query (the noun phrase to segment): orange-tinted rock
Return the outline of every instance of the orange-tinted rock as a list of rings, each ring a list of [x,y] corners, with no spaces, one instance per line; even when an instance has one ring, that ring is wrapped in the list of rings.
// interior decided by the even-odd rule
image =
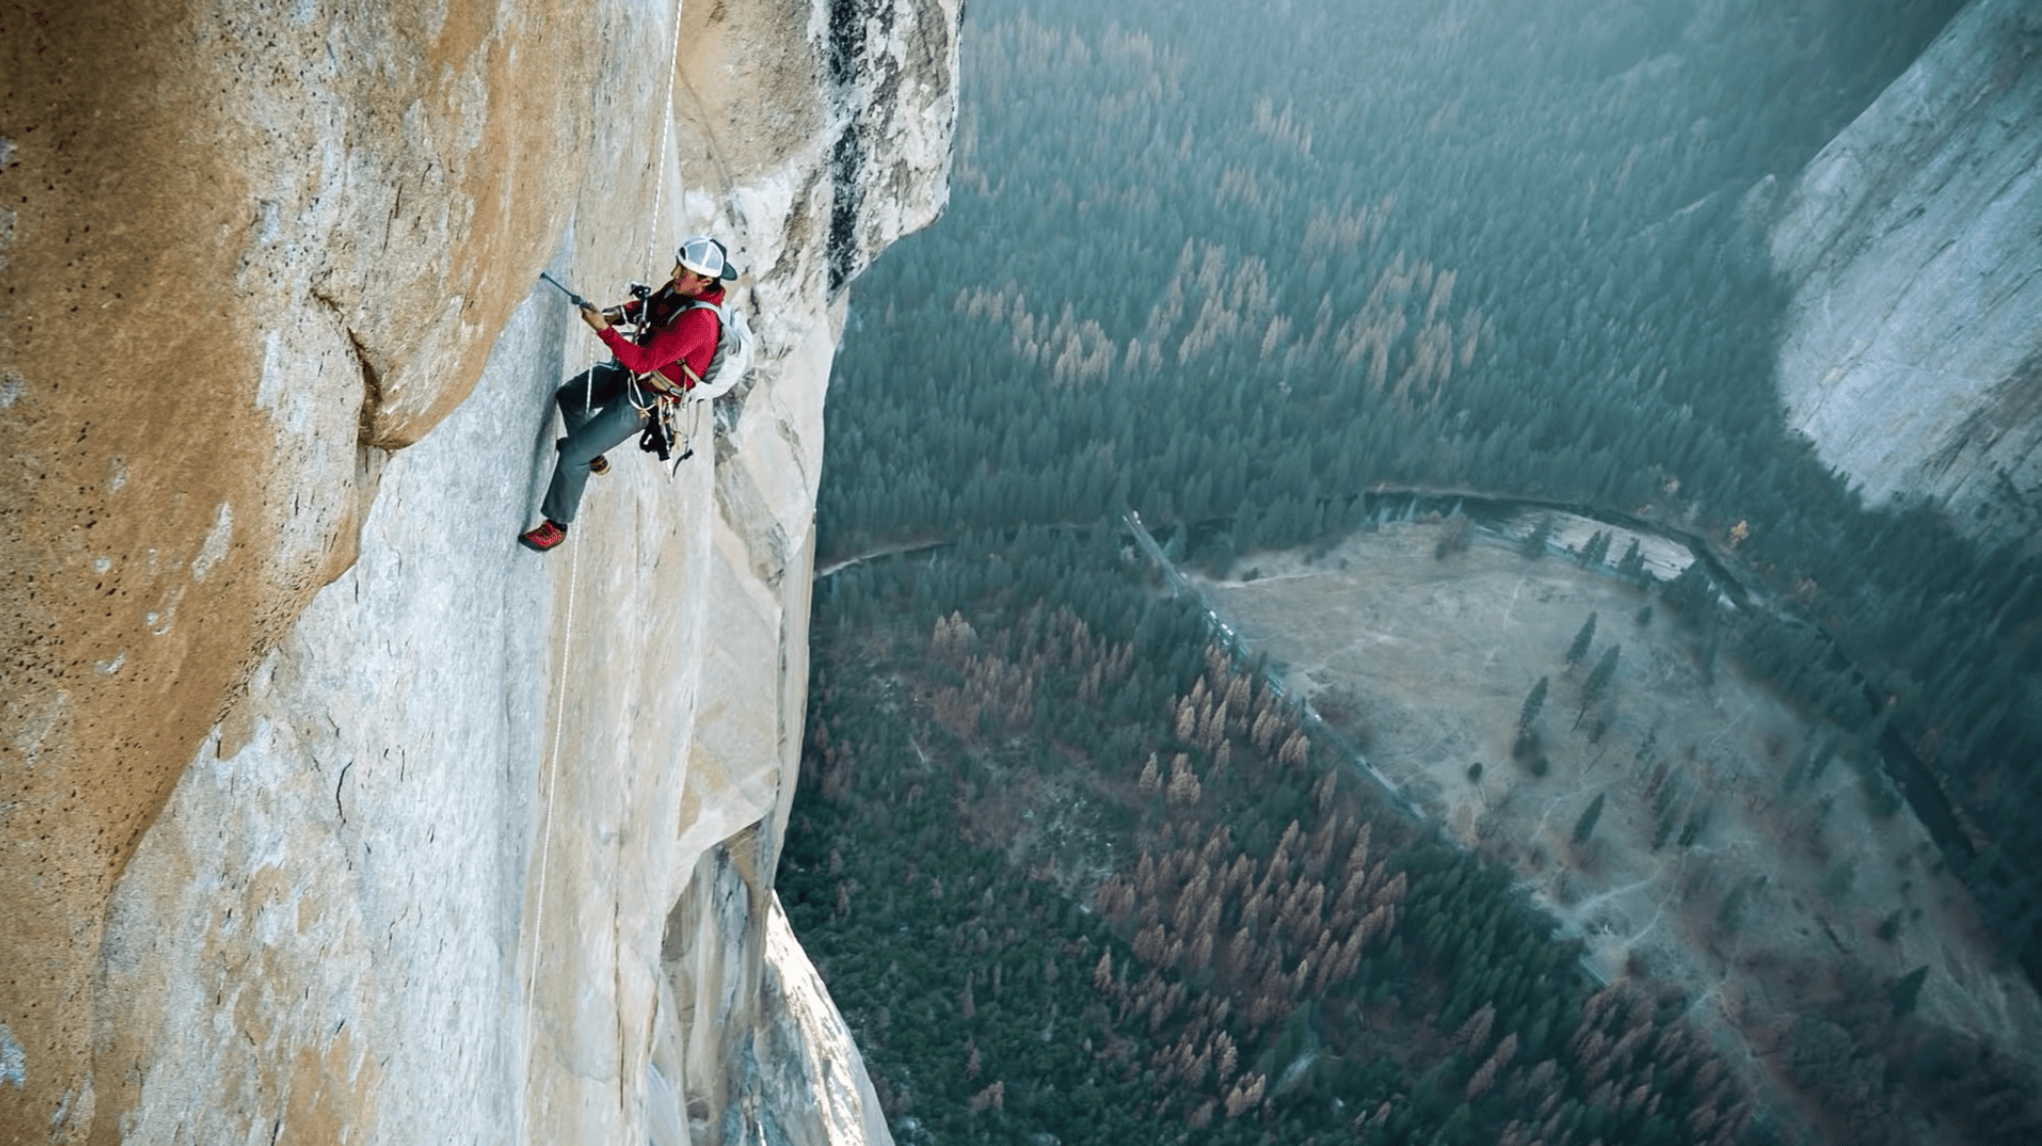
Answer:
[[[475,1091],[537,1125],[614,1141],[619,1123],[546,1105],[582,1050],[511,1068],[584,993],[582,973],[544,971],[532,1013],[521,1002],[532,949],[576,940],[558,903],[638,885],[617,949],[654,968],[666,919],[704,851],[757,828],[768,880],[801,712],[808,523],[820,458],[820,407],[843,278],[941,207],[954,95],[955,3],[596,5],[271,5],[202,10],[141,0],[0,16],[0,435],[0,554],[0,918],[0,1141],[152,1141],[202,1110],[222,1134],[262,1124],[386,1131],[439,1095]],[[579,606],[578,640],[606,657],[554,717],[554,671],[568,655],[566,563],[513,551],[490,513],[517,520],[543,461],[542,391],[592,352],[535,274],[547,266],[594,294],[664,272],[673,239],[696,228],[733,237],[765,343],[740,426],[706,454],[694,478],[656,479],[646,466],[605,480],[584,532]],[[536,873],[543,780],[530,753],[564,731],[572,753],[664,741],[642,787],[593,788],[566,808],[569,853],[583,831],[637,833],[613,863]],[[492,1008],[512,1015],[493,1066],[446,1068],[430,1085],[384,1068],[427,1021]],[[656,972],[620,977],[609,965],[606,1034],[658,1029]],[[631,627],[633,595],[666,602],[672,584],[691,585],[667,630]],[[406,790],[427,767],[486,760],[473,786]],[[489,968],[435,961],[436,927]],[[497,691],[477,701],[474,650],[490,648]],[[626,670],[631,704],[669,712],[657,721],[607,704]],[[733,942],[763,959],[764,915]],[[720,650],[742,646],[771,660],[733,665]],[[428,812],[468,824],[449,844]],[[419,891],[408,870],[458,881]],[[664,791],[660,808],[617,800]],[[500,607],[460,616],[480,596]]]

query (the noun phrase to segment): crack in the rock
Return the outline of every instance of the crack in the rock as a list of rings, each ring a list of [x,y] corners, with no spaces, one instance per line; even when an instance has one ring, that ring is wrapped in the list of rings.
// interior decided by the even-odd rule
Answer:
[[[346,337],[362,377],[363,387],[363,398],[358,414],[357,440],[359,445],[374,445],[373,430],[376,417],[382,408],[383,394],[380,374],[372,362],[368,349],[361,336],[347,323],[343,310],[336,300],[319,290],[311,291],[311,297],[322,303],[332,312],[337,324]]]

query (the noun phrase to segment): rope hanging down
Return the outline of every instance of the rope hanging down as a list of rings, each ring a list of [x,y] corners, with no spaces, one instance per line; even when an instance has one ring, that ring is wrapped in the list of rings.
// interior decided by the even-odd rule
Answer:
[[[556,702],[553,718],[555,732],[549,758],[547,781],[542,791],[541,858],[531,954],[524,1013],[528,1024],[526,1047],[528,1079],[531,1045],[529,1026],[537,977],[537,958],[542,934],[545,897],[545,881],[550,855],[550,816],[553,794],[555,790],[564,722],[565,680],[571,654],[575,596],[578,579],[578,548],[570,538],[565,544],[570,548],[570,580],[567,611],[563,637],[560,678],[555,683]]]
[[[681,0],[676,0],[673,15],[674,27],[668,67],[666,92],[661,105],[663,126],[656,182],[655,198],[648,226],[644,264],[649,268],[653,267],[653,255],[660,231],[663,200],[663,188],[673,124],[672,100],[678,56],[680,6]]]
[[[553,716],[554,735],[548,761],[546,782],[541,794],[541,850],[530,952],[526,961],[527,981],[523,1012],[524,1035],[522,1080],[527,1092],[518,1107],[521,1113],[528,1107],[534,1037],[533,1022],[542,938],[551,837],[551,810],[555,793],[564,727],[565,682],[569,677],[578,575],[579,550],[570,537],[570,579],[558,677],[552,682],[556,701]],[[662,135],[655,184],[655,197],[648,223],[644,262],[650,267],[660,228],[665,178],[673,128],[672,94],[678,58],[681,0],[675,0],[670,16],[672,31],[665,95],[662,104]],[[532,1128],[526,1119],[524,1140],[532,1141]]]

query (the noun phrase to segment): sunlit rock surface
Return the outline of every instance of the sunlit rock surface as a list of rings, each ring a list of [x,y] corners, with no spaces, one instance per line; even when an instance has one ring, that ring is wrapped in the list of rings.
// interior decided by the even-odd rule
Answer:
[[[679,1142],[695,1136],[848,1143],[886,1138],[854,1049],[779,914],[769,886],[795,778],[824,391],[846,283],[888,243],[941,210],[954,112],[956,0],[448,5],[172,5],[147,0],[20,13],[0,37],[0,431],[5,431],[0,712],[0,1142]],[[762,353],[753,377],[673,475],[626,447],[592,488],[569,546],[543,558],[517,548],[552,464],[551,387],[600,353],[538,270],[614,302],[626,281],[663,276],[675,237],[701,229],[734,244]]]
[[[2042,203],[2042,7],[2031,0],[1973,0],[1910,69],[1818,156],[1802,176],[1772,234],[1772,257],[1796,288],[1788,335],[1779,354],[1781,390],[1790,423],[1812,438],[1821,456],[1873,500],[1925,496],[1945,504],[1964,528],[1999,541],[2035,536],[2042,525]]]

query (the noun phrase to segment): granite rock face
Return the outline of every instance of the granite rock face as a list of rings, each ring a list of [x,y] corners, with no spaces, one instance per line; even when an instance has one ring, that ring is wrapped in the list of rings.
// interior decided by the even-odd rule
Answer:
[[[0,1142],[681,1142],[687,1135],[825,1142],[886,1140],[856,1052],[779,914],[770,886],[797,766],[822,405],[846,284],[881,248],[941,210],[954,114],[957,0],[688,0],[466,7],[439,2],[190,5],[143,2],[17,13],[0,39],[0,381],[6,629],[0,642]],[[700,230],[726,237],[747,273],[735,294],[762,340],[755,373],[698,431],[696,455],[672,472],[626,448],[591,489],[568,546],[542,558],[516,547],[552,465],[551,389],[602,353],[538,270],[607,301],[668,271],[674,239]]]
[[[1985,539],[2012,540],[2042,536],[2042,174],[2042,5],[2030,0],[1973,0],[1914,65],[1808,166],[1771,233],[1771,255],[1797,291],[1779,361],[1781,393],[1790,423],[1810,437],[1823,458],[1873,500],[1927,498],[1944,505],[1961,526]]]

